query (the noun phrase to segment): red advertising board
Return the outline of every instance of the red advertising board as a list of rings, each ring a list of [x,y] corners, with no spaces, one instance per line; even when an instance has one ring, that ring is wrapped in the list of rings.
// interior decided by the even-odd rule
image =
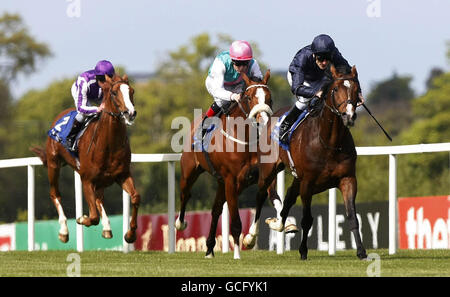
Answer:
[[[138,216],[138,221],[137,238],[135,245],[135,250],[168,250],[168,231],[167,214],[151,214],[147,215],[142,215]],[[176,232],[176,251],[206,251],[206,242],[209,232],[211,220],[211,215],[210,211],[202,211],[200,212],[186,212],[185,220],[188,224],[185,230]],[[239,210],[242,226],[242,232],[240,242],[242,242],[243,235],[247,234],[253,218],[252,210],[248,208]],[[221,225],[221,218],[220,216],[216,236],[216,243],[215,250],[221,250],[222,246]],[[233,250],[233,241],[230,235],[229,242],[230,250]],[[172,225],[176,222],[170,222]]]
[[[398,198],[399,226],[399,247],[402,249],[450,249],[450,196],[433,196],[429,197],[418,197]]]
[[[6,251],[15,250],[15,225],[13,224],[3,224],[5,225],[0,225],[0,251]]]

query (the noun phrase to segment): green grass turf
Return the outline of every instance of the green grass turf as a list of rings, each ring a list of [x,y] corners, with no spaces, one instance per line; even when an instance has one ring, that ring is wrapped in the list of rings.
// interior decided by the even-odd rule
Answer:
[[[214,259],[204,259],[204,252],[183,252],[171,254],[153,251],[147,252],[136,251],[125,254],[111,251],[91,251],[79,253],[72,251],[44,251],[28,252],[22,251],[0,252],[0,276],[18,276],[22,277],[35,276],[67,276],[67,270],[73,262],[67,260],[69,254],[74,253],[80,255],[80,273],[81,277],[102,276],[124,276],[139,277],[143,276],[172,277],[223,277],[227,276],[242,277],[258,277],[345,276],[367,276],[368,267],[375,261],[362,261],[357,259],[355,250],[337,252],[335,256],[330,256],[325,252],[310,250],[306,261],[301,261],[297,251],[289,251],[279,255],[272,251],[241,251],[241,260],[234,260],[232,252],[225,254],[217,252]],[[389,255],[387,249],[368,250],[368,253],[377,253],[380,258],[380,276],[450,276],[450,250],[400,250],[396,255]]]

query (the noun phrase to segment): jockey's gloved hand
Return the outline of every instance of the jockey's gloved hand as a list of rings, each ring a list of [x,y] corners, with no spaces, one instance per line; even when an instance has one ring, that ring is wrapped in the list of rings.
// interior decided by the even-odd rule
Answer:
[[[237,93],[233,93],[231,96],[231,100],[238,102],[240,101],[241,94]]]
[[[309,107],[312,109],[318,106],[320,102],[320,98],[317,96],[315,96],[310,100]]]
[[[358,95],[358,101],[357,106],[362,106],[360,105],[364,104],[365,100],[364,95],[363,97],[362,92],[359,92]]]

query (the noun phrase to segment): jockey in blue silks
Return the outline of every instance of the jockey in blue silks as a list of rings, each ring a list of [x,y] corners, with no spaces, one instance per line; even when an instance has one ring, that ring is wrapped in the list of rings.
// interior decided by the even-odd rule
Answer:
[[[104,60],[98,62],[93,70],[89,70],[79,75],[77,79],[72,86],[71,91],[75,104],[77,112],[74,123],[70,132],[67,137],[67,148],[72,151],[75,138],[82,126],[87,116],[100,112],[104,109],[104,104],[102,104],[103,94],[100,84],[105,81],[105,75],[107,75],[111,78],[115,75],[115,70],[111,62]],[[101,106],[93,106],[92,103],[96,104]]]
[[[322,95],[322,88],[331,81],[331,76],[327,70],[331,62],[337,69],[344,69],[347,71],[351,68],[349,64],[336,47],[332,38],[324,33],[315,37],[312,43],[304,47],[297,52],[290,65],[287,77],[292,92],[298,99],[280,125],[279,138],[282,142],[287,143],[289,129],[299,116],[308,106],[315,107],[318,103]],[[359,105],[365,102],[360,89],[359,88]]]

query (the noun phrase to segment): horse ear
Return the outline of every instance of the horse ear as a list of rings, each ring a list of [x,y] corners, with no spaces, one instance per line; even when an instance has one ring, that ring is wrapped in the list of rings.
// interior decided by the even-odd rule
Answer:
[[[247,75],[243,72],[241,74],[243,79],[248,87],[249,84],[250,85],[251,82]]]
[[[127,74],[124,74],[122,78],[122,80],[126,82],[127,84],[129,81]]]
[[[354,64],[351,70],[351,73],[353,77],[357,77],[358,75],[356,68],[356,67]]]
[[[334,65],[332,63],[330,67],[330,71],[331,73],[333,78],[339,77],[338,76],[337,71]]]
[[[267,84],[270,77],[270,70],[269,68],[266,72],[266,73],[263,79],[262,83],[266,85]]]

